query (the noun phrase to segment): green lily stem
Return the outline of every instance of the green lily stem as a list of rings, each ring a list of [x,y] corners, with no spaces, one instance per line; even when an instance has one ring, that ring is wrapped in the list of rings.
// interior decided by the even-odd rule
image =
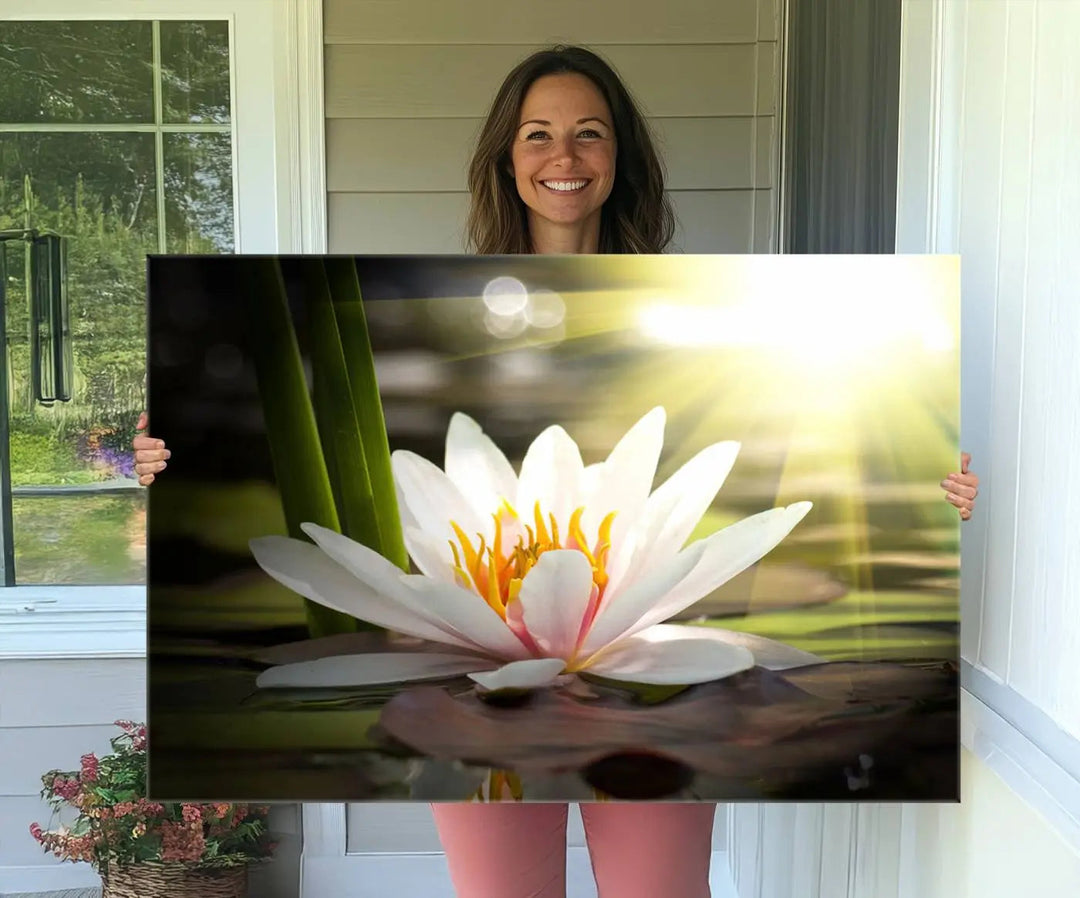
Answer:
[[[310,333],[314,407],[320,437],[343,534],[378,552],[382,550],[378,514],[373,495],[366,454],[356,413],[354,399],[326,270],[321,260],[304,260],[304,277],[307,304],[310,314]]]
[[[351,257],[332,257],[325,260],[349,383],[351,387],[351,399],[367,465],[379,534],[379,545],[374,547],[385,557],[406,572],[410,570],[408,554],[405,545],[391,463],[391,456],[372,350],[355,263]]]
[[[317,428],[279,262],[275,258],[241,257],[235,266],[237,292],[244,297],[250,330],[250,350],[254,362],[274,470],[289,533],[293,538],[307,540],[300,525],[309,521],[340,532],[338,515]],[[313,637],[357,631],[356,619],[305,599],[305,610],[309,630]]]

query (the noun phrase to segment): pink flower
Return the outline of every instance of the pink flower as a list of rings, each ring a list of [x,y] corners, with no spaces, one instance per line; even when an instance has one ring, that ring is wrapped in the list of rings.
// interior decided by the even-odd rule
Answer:
[[[185,822],[194,823],[201,821],[202,815],[200,808],[193,805],[182,805],[182,817]]]
[[[153,802],[144,798],[139,798],[137,805],[137,810],[140,815],[147,816],[158,816],[164,813],[164,807],[161,803]]]
[[[165,821],[162,825],[162,836],[161,857],[163,861],[196,861],[201,859],[205,845],[205,841],[201,828],[178,822]]]
[[[120,802],[115,805],[113,810],[115,815],[117,818],[126,816],[132,813],[135,809],[135,803],[128,801]]]
[[[81,785],[78,780],[58,776],[53,780],[52,787],[52,791],[57,795],[65,800],[70,801],[76,797],[80,791]]]
[[[43,841],[43,831],[41,827],[38,823],[35,822],[30,825],[30,832],[33,838],[40,843]]]
[[[98,759],[92,752],[81,756],[82,780],[85,782],[92,782],[97,779],[98,771]]]

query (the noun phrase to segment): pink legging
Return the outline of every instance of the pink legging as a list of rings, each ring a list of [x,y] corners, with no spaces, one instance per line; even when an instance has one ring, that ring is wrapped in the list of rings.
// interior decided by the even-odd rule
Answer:
[[[580,807],[599,898],[710,898],[709,875],[715,803],[634,803],[582,803]],[[567,804],[496,802],[431,805],[458,898],[565,898]]]

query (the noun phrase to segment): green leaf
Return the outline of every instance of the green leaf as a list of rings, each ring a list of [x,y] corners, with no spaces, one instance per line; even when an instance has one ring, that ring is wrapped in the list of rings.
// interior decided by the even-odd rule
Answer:
[[[274,258],[241,258],[234,268],[238,291],[247,302],[247,316],[251,330],[250,350],[254,361],[275,474],[290,535],[298,539],[307,539],[299,525],[310,521],[340,533],[339,521],[294,329],[279,263]],[[305,599],[309,628],[313,636],[356,631],[356,619]]]
[[[409,560],[404,541],[391,465],[390,450],[370,339],[354,260],[347,257],[335,257],[325,261],[351,389],[351,394],[367,464],[381,542],[379,550],[382,555],[405,571],[409,571]]]
[[[320,436],[343,534],[380,553],[382,542],[370,479],[341,339],[326,270],[321,260],[305,260],[304,273],[309,319],[314,406]]]

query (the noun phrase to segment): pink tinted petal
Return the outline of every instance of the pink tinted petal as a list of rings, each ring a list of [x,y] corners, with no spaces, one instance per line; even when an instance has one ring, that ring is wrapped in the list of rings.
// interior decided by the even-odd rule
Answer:
[[[332,560],[380,593],[393,599],[397,605],[415,617],[429,622],[479,651],[493,651],[501,638],[516,643],[499,616],[477,595],[448,582],[439,581],[423,576],[408,576],[377,552],[340,534],[314,524],[306,523],[301,527]],[[447,589],[450,598],[440,602],[432,601],[430,592],[423,590],[425,586]]]
[[[705,547],[695,544],[678,555],[641,576],[612,598],[605,594],[594,622],[582,644],[580,654],[586,656],[599,650],[617,639],[635,624],[691,572],[703,553]]]
[[[699,546],[703,549],[699,562],[683,581],[676,586],[622,636],[628,636],[666,620],[685,609],[758,561],[779,544],[812,508],[810,502],[801,502],[785,507],[772,509],[739,521],[688,547],[684,553]]]
[[[649,496],[633,529],[634,557],[632,561],[634,571],[646,570],[679,552],[712,503],[733,466],[741,446],[735,441],[726,441],[708,446],[688,461]],[[620,555],[616,560],[611,573],[613,585],[617,589],[623,575],[631,568],[631,560]]]
[[[517,476],[503,453],[474,420],[460,411],[452,416],[446,438],[445,471],[480,518],[486,521],[500,506],[503,500],[514,503],[517,493]]]
[[[614,679],[653,684],[686,685],[719,680],[754,666],[754,655],[744,647],[714,636],[706,628],[669,627],[651,628],[611,646],[599,654],[588,666],[588,672]]]
[[[476,648],[472,642],[462,637],[433,616],[420,615],[400,603],[393,594],[387,595],[372,584],[359,579],[316,546],[301,540],[277,536],[252,539],[249,545],[257,562],[273,579],[302,596],[331,609],[400,633],[465,648]],[[400,571],[388,561],[381,559],[400,575]]]
[[[492,672],[469,674],[470,678],[487,690],[506,689],[524,689],[539,688],[549,685],[555,681],[563,671],[565,664],[561,659],[540,658],[523,660],[510,663]]]
[[[484,533],[488,541],[494,526],[492,520],[479,515],[450,478],[438,467],[423,457],[411,452],[399,450],[393,453],[391,459],[395,483],[411,517],[419,528],[435,538],[454,539],[454,532],[450,521],[456,522],[472,540],[477,533]]]
[[[518,598],[521,605],[523,623],[543,655],[569,659],[573,655],[593,586],[592,569],[588,560],[581,552],[570,550],[552,550],[542,554],[535,565],[527,574],[522,582]]]
[[[441,582],[419,575],[402,576],[402,581],[429,613],[437,615],[457,632],[465,635],[486,652],[507,660],[516,660],[530,656],[528,649],[506,624],[496,611],[477,594],[451,583]]]
[[[531,444],[522,462],[515,507],[527,525],[532,522],[535,504],[539,500],[546,519],[552,512],[561,528],[566,528],[573,510],[580,505],[584,467],[578,447],[562,427],[555,425],[545,429]]]
[[[613,545],[619,544],[627,535],[651,491],[662,449],[666,415],[663,407],[655,407],[632,426],[613,448],[604,462],[587,470],[585,512],[582,520],[583,530],[590,540],[595,538],[598,528],[604,517],[611,511],[617,512],[611,533]]]
[[[446,582],[459,582],[455,572],[453,555],[448,541],[440,540],[415,527],[409,527],[404,530],[405,544],[410,557],[420,572],[434,579]]]

